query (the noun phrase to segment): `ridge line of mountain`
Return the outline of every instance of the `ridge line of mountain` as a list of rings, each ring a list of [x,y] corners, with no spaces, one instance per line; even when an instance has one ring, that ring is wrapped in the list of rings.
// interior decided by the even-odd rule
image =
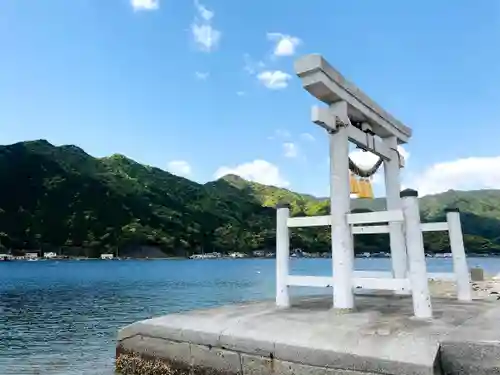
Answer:
[[[0,177],[3,182],[0,186],[0,249],[62,249],[69,254],[83,253],[94,257],[104,252],[137,253],[137,249],[154,247],[169,255],[184,256],[203,251],[240,251],[247,252],[260,249],[274,249],[275,206],[280,200],[291,203],[293,215],[320,215],[329,213],[329,200],[249,181],[235,175],[230,175],[202,184],[177,176],[158,168],[141,164],[120,154],[96,159],[75,145],[54,146],[44,139],[0,146]],[[451,190],[444,193],[421,197],[420,202],[423,221],[444,221],[444,210],[451,206],[461,209],[466,247],[471,251],[500,253],[500,190],[455,191]],[[300,228],[292,232],[292,246],[319,252],[330,251],[329,228]],[[356,252],[382,251],[388,248],[388,235],[356,236]],[[426,250],[433,252],[448,251],[447,233],[425,233]],[[381,210],[385,208],[385,198],[351,200],[353,210]]]

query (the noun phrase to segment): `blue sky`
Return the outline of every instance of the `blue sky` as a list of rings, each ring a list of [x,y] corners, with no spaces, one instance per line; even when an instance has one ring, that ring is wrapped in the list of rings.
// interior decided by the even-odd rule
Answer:
[[[96,157],[120,152],[138,161],[171,170],[200,182],[211,180],[218,172],[231,171],[262,182],[281,184],[293,190],[323,195],[328,192],[328,146],[325,132],[310,122],[310,108],[316,101],[303,89],[293,71],[293,61],[302,54],[320,53],[344,75],[415,132],[406,149],[409,155],[403,183],[429,194],[451,188],[468,189],[500,186],[500,154],[498,143],[500,136],[500,2],[492,0],[350,1],[300,1],[156,0],[1,0],[0,5],[0,144],[43,138],[55,144],[77,144]],[[376,190],[380,194],[384,185],[377,184]]]

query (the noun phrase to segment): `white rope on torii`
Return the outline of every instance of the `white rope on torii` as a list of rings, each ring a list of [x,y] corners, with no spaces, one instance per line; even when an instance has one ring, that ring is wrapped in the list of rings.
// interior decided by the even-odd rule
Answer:
[[[350,193],[360,198],[374,199],[373,188],[371,182],[372,177],[377,171],[383,163],[383,159],[379,157],[377,161],[369,166],[364,168],[360,165],[355,162],[353,156],[356,155],[352,153],[348,157],[348,166],[350,173]],[[363,150],[360,156],[366,153],[367,156],[372,156],[377,157],[374,154]]]
[[[383,159],[379,157],[377,162],[371,167],[367,169],[365,169],[356,164],[352,159],[350,155],[349,157],[349,170],[356,175],[360,177],[364,177],[367,178],[373,176],[378,170],[383,163]],[[364,151],[367,152],[369,151]]]
[[[364,168],[354,161],[352,156],[353,154],[352,152],[349,156],[349,170],[356,175],[360,177],[366,177],[364,178],[372,177],[378,170],[383,163],[383,159],[379,156],[377,160],[372,166]],[[404,159],[399,150],[397,150],[397,154],[398,158],[401,163],[400,164],[404,165]],[[366,153],[371,155],[376,156],[376,155],[366,150],[361,149],[363,153]]]
[[[381,157],[376,155],[369,151],[359,148],[362,150],[353,152],[348,157],[349,170],[351,174],[350,178],[351,194],[355,194],[359,198],[374,198],[371,182],[372,177],[375,175],[384,161]],[[355,154],[371,156],[369,159],[376,158],[376,161],[368,166],[362,166],[359,159],[356,163]],[[400,152],[397,151],[397,156],[400,162],[405,162]]]

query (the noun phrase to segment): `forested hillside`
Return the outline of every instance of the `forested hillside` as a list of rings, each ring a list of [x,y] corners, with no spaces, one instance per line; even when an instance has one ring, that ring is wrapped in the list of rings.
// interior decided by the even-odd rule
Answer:
[[[248,251],[274,248],[275,204],[279,201],[291,202],[294,215],[309,215],[324,214],[329,211],[329,201],[279,188],[253,183],[232,175],[203,185],[133,161],[122,155],[115,155],[104,158],[94,158],[75,146],[56,147],[43,140],[0,146],[0,247],[4,249],[58,249],[95,256],[103,252],[123,250],[146,245],[158,247],[167,255],[187,255],[202,251]],[[467,249],[471,251],[500,252],[500,191],[484,190],[465,192],[453,191],[420,199],[423,219],[429,221],[442,220],[445,207],[457,206],[461,209]],[[305,228],[292,231],[292,246],[315,251],[329,251],[329,228]],[[367,236],[356,236],[356,252],[387,250],[388,235]],[[426,247],[432,251],[444,251],[448,247],[445,233],[426,234]],[[352,200],[353,209],[378,210],[384,208],[384,199],[370,200]]]

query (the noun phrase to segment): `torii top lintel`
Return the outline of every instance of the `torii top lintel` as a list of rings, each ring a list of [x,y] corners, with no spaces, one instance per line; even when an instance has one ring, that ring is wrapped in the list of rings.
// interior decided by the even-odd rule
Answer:
[[[347,103],[348,109],[348,115],[351,121],[362,122],[367,123],[371,126],[374,133],[381,137],[396,136],[399,143],[407,143],[412,134],[412,130],[404,125],[384,110],[353,84],[347,80],[336,70],[319,54],[311,54],[299,58],[295,63],[295,70],[297,74],[301,79],[304,87],[308,92],[318,99],[328,104],[343,101]]]

